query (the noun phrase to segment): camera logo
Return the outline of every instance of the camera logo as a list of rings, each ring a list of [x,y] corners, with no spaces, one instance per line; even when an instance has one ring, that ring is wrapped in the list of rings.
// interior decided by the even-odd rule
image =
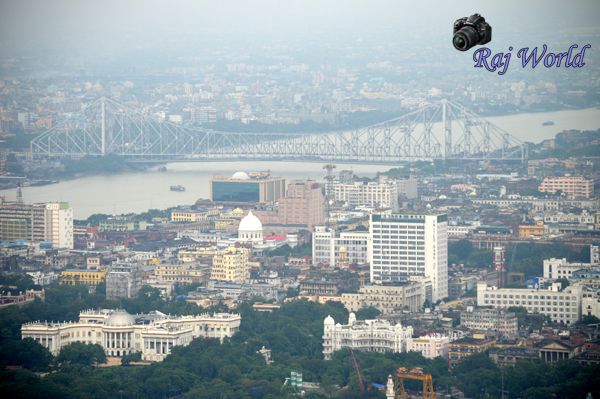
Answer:
[[[454,23],[453,28],[453,44],[456,49],[460,51],[466,51],[475,46],[476,45],[482,45],[491,41],[492,31],[491,27],[480,14],[474,14],[470,16],[457,19]]]

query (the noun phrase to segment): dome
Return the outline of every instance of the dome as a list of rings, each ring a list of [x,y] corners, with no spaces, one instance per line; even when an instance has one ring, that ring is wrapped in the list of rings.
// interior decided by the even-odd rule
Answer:
[[[263,227],[261,222],[258,217],[256,217],[250,210],[248,214],[241,220],[239,225],[238,232],[253,232],[262,231]]]
[[[110,326],[126,326],[133,325],[135,321],[134,317],[125,311],[123,310],[117,310],[112,312],[105,322],[105,325]]]
[[[334,325],[335,323],[334,319],[329,315],[324,319],[324,324],[327,325]]]
[[[231,179],[242,180],[249,180],[250,178],[250,177],[247,173],[242,171],[237,171],[239,172],[235,172],[231,177]]]

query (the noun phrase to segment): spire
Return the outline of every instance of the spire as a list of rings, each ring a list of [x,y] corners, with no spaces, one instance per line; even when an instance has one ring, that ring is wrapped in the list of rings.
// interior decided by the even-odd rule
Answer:
[[[386,385],[386,399],[395,399],[394,384],[391,373],[390,375],[389,373]]]

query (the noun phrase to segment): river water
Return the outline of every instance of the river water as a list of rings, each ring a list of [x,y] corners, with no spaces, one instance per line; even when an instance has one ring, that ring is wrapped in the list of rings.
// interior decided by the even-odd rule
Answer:
[[[209,181],[214,174],[230,175],[239,170],[251,171],[262,170],[270,170],[273,175],[281,176],[287,179],[302,179],[311,178],[321,180],[324,175],[323,164],[292,162],[208,162],[204,163],[182,163],[168,164],[166,173],[152,170],[142,172],[83,177],[45,186],[23,188],[24,202],[68,201],[73,208],[75,218],[83,219],[95,213],[117,214],[133,212],[142,212],[148,209],[161,209],[178,205],[192,205],[198,198],[209,198]],[[587,130],[600,128],[600,108],[514,115],[487,118],[492,122],[521,140],[535,142],[554,137],[556,133],[566,129],[576,129]],[[377,171],[390,169],[386,165],[352,165],[336,164],[337,169],[353,169],[358,175],[373,176]],[[9,200],[16,199],[16,189],[0,190],[0,195]],[[168,188],[172,185],[181,185],[186,188],[186,192],[173,192]],[[543,121],[554,121],[554,126],[542,126]]]

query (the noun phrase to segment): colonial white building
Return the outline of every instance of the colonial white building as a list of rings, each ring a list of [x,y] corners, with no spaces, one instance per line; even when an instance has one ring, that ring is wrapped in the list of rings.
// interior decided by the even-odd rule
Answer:
[[[314,265],[324,265],[332,267],[346,267],[351,264],[363,265],[369,263],[369,244],[370,236],[369,232],[342,232],[337,234],[335,230],[322,226],[316,226],[313,231],[312,250],[312,259]]]
[[[448,273],[447,214],[416,214],[380,213],[371,215],[370,222],[370,232],[371,236],[370,247],[370,276],[371,282],[378,283],[383,282],[406,281],[417,276],[424,276],[430,279],[432,286],[432,298],[434,302],[448,296]]]
[[[519,288],[503,288],[499,289],[494,286],[489,286],[484,282],[477,284],[477,306],[487,306],[495,308],[508,308],[514,306],[520,306],[525,308],[529,313],[538,313],[549,316],[553,321],[568,324],[573,324],[579,320],[581,313],[581,287],[571,286],[560,292],[557,284],[553,284],[551,288],[546,290]]]
[[[357,350],[379,352],[406,352],[407,348],[407,342],[412,338],[413,328],[409,326],[404,327],[399,323],[393,326],[389,321],[378,319],[361,321],[357,321],[354,313],[350,313],[347,325],[336,324],[334,319],[330,316],[324,319],[323,349],[324,359],[329,360],[334,352],[346,348]]]
[[[241,318],[239,314],[220,313],[183,316],[170,316],[157,311],[144,315],[132,315],[123,310],[103,310],[81,311],[78,322],[35,322],[23,324],[21,328],[22,338],[32,338],[45,347],[54,355],[58,354],[63,346],[76,342],[91,344],[97,344],[103,347],[107,356],[122,356],[140,351],[144,361],[162,361],[171,351],[174,346],[188,345],[194,338],[201,337],[223,339],[234,335],[239,329]]]
[[[249,212],[245,217],[241,219],[238,229],[238,240],[242,242],[249,242],[255,244],[263,244],[263,228],[262,223],[259,218],[254,215],[251,210]]]
[[[450,341],[450,337],[440,334],[429,334],[419,337],[409,339],[407,345],[407,351],[412,351],[419,352],[426,358],[432,359],[438,357],[447,358],[448,350],[448,346]]]

